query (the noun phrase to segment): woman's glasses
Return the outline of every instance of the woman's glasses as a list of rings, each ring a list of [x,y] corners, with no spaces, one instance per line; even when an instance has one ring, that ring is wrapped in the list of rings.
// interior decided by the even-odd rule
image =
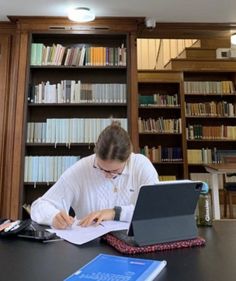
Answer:
[[[103,168],[97,163],[96,158],[94,159],[93,168],[98,169],[104,173],[107,174],[113,178],[118,177],[116,176],[122,175],[122,173],[124,169],[125,166],[122,162],[122,167],[115,170],[108,170]]]

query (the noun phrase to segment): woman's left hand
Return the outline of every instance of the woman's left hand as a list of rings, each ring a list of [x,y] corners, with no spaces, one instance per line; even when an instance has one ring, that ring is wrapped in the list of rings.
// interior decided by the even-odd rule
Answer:
[[[99,211],[93,212],[91,213],[82,219],[80,220],[79,225],[83,227],[86,227],[93,224],[99,225],[102,221],[107,220],[113,220],[115,215],[115,213],[114,209],[104,209]]]

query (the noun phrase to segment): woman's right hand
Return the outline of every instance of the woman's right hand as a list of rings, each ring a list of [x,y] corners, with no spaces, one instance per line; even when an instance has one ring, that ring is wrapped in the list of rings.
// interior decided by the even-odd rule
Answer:
[[[64,211],[61,211],[55,215],[52,222],[52,226],[55,228],[60,229],[66,229],[66,228],[71,226],[73,224],[74,220],[74,218],[70,216]]]

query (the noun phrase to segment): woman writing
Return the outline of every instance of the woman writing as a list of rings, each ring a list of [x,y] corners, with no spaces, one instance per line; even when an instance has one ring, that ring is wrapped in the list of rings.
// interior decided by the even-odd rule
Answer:
[[[56,228],[60,229],[64,229],[73,223],[73,218],[68,215],[69,208],[72,207],[81,226],[88,226],[95,222],[98,224],[104,220],[110,220],[131,221],[134,208],[141,185],[151,185],[158,182],[158,174],[150,161],[144,155],[132,153],[132,145],[128,133],[122,128],[118,122],[114,122],[104,129],[99,136],[94,150],[94,154],[83,158],[77,162],[64,172],[56,183],[41,197],[32,203],[31,212],[31,219],[40,224],[51,225]]]

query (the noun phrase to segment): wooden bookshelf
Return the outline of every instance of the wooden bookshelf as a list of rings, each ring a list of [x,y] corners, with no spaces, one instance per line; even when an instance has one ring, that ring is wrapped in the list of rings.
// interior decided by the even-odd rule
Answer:
[[[139,148],[152,159],[153,147],[171,147],[173,143],[177,144],[181,147],[183,156],[181,161],[168,160],[159,158],[158,161],[154,159],[153,163],[156,167],[160,175],[166,175],[171,171],[178,178],[188,178],[194,173],[200,174],[205,172],[203,165],[210,162],[220,161],[221,154],[227,155],[236,153],[234,149],[236,138],[235,132],[236,128],[235,108],[236,104],[235,83],[236,76],[234,71],[219,71],[215,70],[203,71],[173,71],[140,71],[138,74],[138,90],[140,103],[139,108],[139,118],[147,120],[150,122],[159,118],[175,118],[179,117],[181,120],[182,130],[180,133],[172,132],[158,132],[150,125],[145,124],[145,126],[150,126],[146,130],[139,132]],[[157,93],[160,94],[158,98],[162,97],[162,94],[167,95],[170,93],[178,93],[179,104],[159,104],[152,96]],[[193,87],[193,92],[189,91],[189,86]],[[146,151],[143,149],[146,145]]]
[[[64,170],[83,157],[93,153],[94,144],[101,130],[111,123],[111,119],[120,120],[123,127],[128,130],[128,80],[129,67],[127,58],[128,54],[127,49],[128,39],[126,33],[116,34],[109,33],[105,34],[97,32],[96,36],[89,34],[63,34],[31,33],[30,64],[28,68],[29,85],[28,100],[26,117],[27,123],[25,154],[24,169],[24,184],[30,185],[39,190],[36,194],[46,192],[43,183],[47,187],[49,182],[56,182]],[[31,204],[35,197],[31,188],[23,188],[23,204]],[[63,47],[64,53],[60,62],[56,62]],[[72,63],[72,61],[80,61],[80,65]],[[34,50],[40,46],[39,53]],[[83,58],[81,53],[83,49]],[[39,61],[36,55],[40,57]]]
[[[222,161],[223,154],[236,154],[236,150],[234,150],[236,139],[236,107],[236,94],[235,89],[236,79],[235,70],[228,71],[216,70],[202,71],[184,71],[184,84],[185,118],[187,134],[186,138],[187,140],[188,170],[189,173],[203,173],[204,171],[201,165],[208,163],[216,163]]]
[[[48,189],[55,180],[42,178],[40,161],[47,157],[76,156],[83,157],[93,153],[94,143],[97,136],[103,127],[94,129],[95,120],[102,119],[110,122],[111,118],[116,119],[127,119],[126,127],[130,134],[135,147],[137,147],[135,136],[137,115],[136,98],[137,79],[136,72],[136,44],[135,46],[137,20],[125,18],[120,25],[120,19],[100,19],[85,26],[76,24],[64,19],[56,21],[52,18],[43,19],[43,25],[40,18],[17,18],[19,33],[18,42],[20,50],[19,57],[19,70],[17,74],[17,114],[18,129],[14,132],[18,143],[14,145],[13,171],[15,175],[12,181],[12,191],[15,192],[14,201],[15,208],[11,208],[11,217],[16,218],[22,216],[22,204],[29,204]],[[32,64],[32,44],[43,44],[45,48],[59,44],[66,49],[78,46],[84,46],[98,50],[103,49],[103,53],[108,52],[106,48],[114,51],[117,58],[114,63],[101,61],[93,63],[76,65],[57,65],[54,61],[49,65],[45,65],[42,60],[38,65]],[[81,85],[87,84],[91,91],[89,93],[85,91],[80,101],[73,100],[62,102],[45,102],[44,97],[35,95],[39,87],[44,88],[47,81],[52,85],[57,85],[63,81],[80,81]],[[49,118],[60,124],[54,127],[53,132],[59,128],[61,138],[65,132],[64,127],[60,122],[64,119],[70,120],[75,119],[83,120],[86,131],[88,127],[84,122],[91,122],[92,137],[87,140],[76,139],[67,141],[49,138],[50,142],[45,140],[45,127]],[[84,95],[95,96],[99,94],[93,90],[99,88],[99,92],[104,91],[105,86],[122,84],[125,89],[124,100],[116,96],[117,88],[106,88],[106,96],[101,98],[84,100]],[[36,181],[26,177],[25,157],[32,158],[36,166],[39,165],[40,176]],[[33,133],[35,133],[35,123],[41,123],[37,128],[37,136],[29,141],[29,123],[33,124]],[[125,50],[126,54],[121,64],[117,62]],[[108,101],[103,99],[110,96],[114,97]],[[88,135],[85,131],[83,137]],[[51,131],[47,128],[46,133]],[[65,28],[61,29],[62,24]]]
[[[186,177],[185,170],[185,149],[183,129],[182,106],[182,73],[173,71],[139,71],[138,76],[139,111],[139,146],[140,152],[150,158],[157,170],[160,176],[165,176],[166,180],[170,176],[180,179]]]

